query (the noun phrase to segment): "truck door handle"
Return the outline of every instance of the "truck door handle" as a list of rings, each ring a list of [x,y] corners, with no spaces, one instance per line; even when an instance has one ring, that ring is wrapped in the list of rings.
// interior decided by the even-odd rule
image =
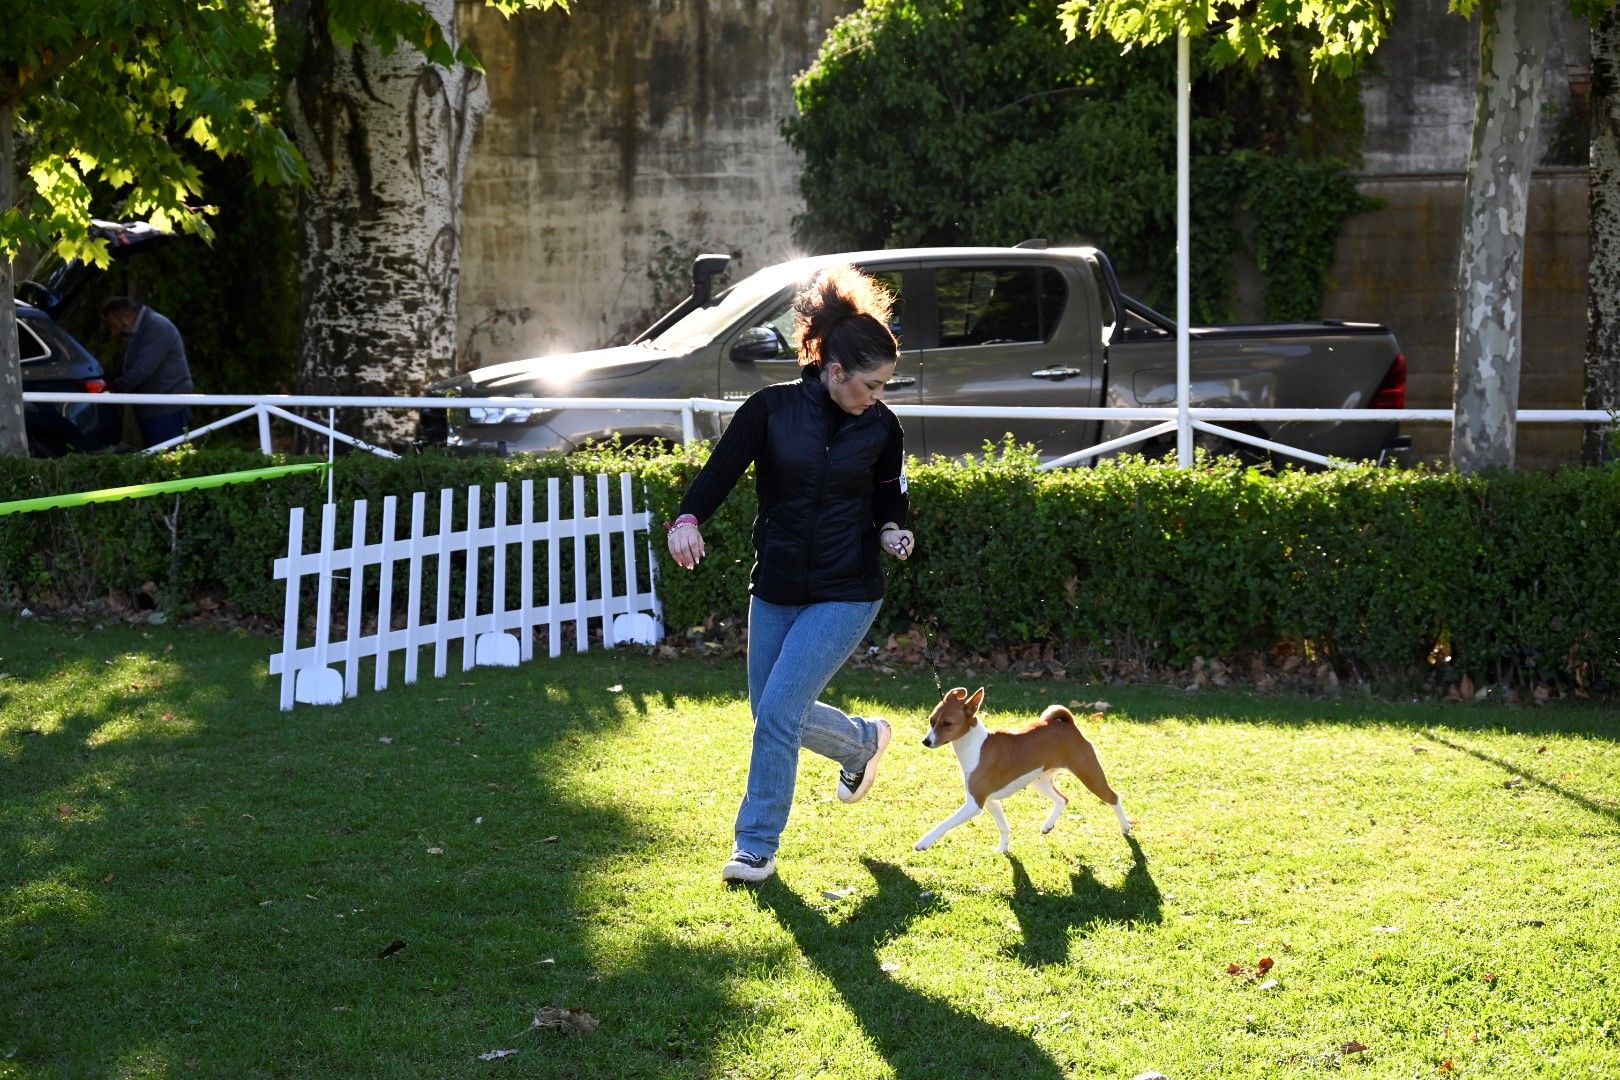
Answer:
[[[1032,377],[1057,381],[1085,374],[1081,369],[1070,367],[1054,367],[1040,369],[1030,373]]]
[[[909,387],[915,385],[916,381],[915,377],[905,376],[891,378],[885,385],[886,389]]]

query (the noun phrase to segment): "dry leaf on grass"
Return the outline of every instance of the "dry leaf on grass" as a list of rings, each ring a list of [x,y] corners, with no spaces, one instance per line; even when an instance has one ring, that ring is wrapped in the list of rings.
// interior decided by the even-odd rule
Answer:
[[[519,1051],[513,1049],[498,1049],[485,1052],[478,1055],[479,1059],[485,1061],[495,1060],[514,1055]]]
[[[577,1010],[554,1007],[544,1007],[536,1012],[528,1031],[539,1029],[557,1030],[570,1034],[588,1034],[595,1031],[601,1022],[584,1009]]]
[[[1342,1044],[1339,1049],[1342,1054],[1351,1054],[1360,1053],[1366,1051],[1369,1047],[1354,1040],[1350,1040]]]

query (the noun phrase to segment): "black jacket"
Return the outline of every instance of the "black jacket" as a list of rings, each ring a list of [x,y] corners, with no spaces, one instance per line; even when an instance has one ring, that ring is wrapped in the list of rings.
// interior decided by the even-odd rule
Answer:
[[[685,495],[681,509],[703,520],[716,509],[750,462],[755,465],[759,510],[751,533],[757,559],[751,575],[750,591],[765,601],[787,605],[829,601],[871,601],[884,596],[878,525],[890,520],[904,526],[907,512],[903,471],[903,437],[897,417],[880,402],[856,416],[845,413],[830,398],[815,367],[807,367],[801,380],[765,387],[741,406],[706,464]]]

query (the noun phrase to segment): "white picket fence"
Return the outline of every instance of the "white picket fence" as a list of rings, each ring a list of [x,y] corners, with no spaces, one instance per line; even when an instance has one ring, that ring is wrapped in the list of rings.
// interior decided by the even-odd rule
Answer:
[[[281,677],[280,706],[286,711],[298,703],[334,704],[359,693],[362,660],[372,660],[372,688],[387,688],[392,658],[403,652],[403,682],[417,681],[421,651],[431,645],[433,676],[445,676],[456,643],[462,672],[478,665],[510,666],[532,659],[537,629],[544,627],[551,657],[560,656],[570,624],[576,650],[589,649],[592,625],[599,627],[603,645],[656,642],[662,638],[662,608],[655,590],[656,566],[647,542],[651,513],[633,510],[632,477],[619,474],[617,508],[611,506],[609,476],[595,476],[595,500],[587,500],[586,477],[573,475],[568,517],[564,515],[560,478],[546,480],[544,516],[536,517],[534,480],[521,482],[516,521],[508,521],[508,484],[497,483],[487,517],[479,486],[439,492],[436,531],[426,532],[427,493],[411,496],[407,532],[397,536],[398,499],[383,500],[380,525],[373,534],[366,500],[355,501],[348,547],[336,547],[337,507],[330,501],[321,508],[319,548],[306,552],[304,508],[290,510],[287,557],[275,560],[274,578],[287,580],[282,650],[270,658],[270,673]],[[313,592],[313,644],[298,644]],[[452,585],[463,586],[459,612],[452,610]],[[489,590],[481,589],[485,555],[491,564]],[[517,575],[516,603],[510,603],[509,574]],[[333,598],[346,581],[346,600]],[[464,526],[455,525],[458,503]]]

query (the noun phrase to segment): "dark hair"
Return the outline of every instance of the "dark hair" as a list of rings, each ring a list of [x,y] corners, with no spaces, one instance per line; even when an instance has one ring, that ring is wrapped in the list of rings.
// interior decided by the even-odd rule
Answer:
[[[141,305],[127,296],[114,296],[105,301],[100,309],[103,316],[139,313]]]
[[[836,362],[849,372],[866,371],[898,359],[898,344],[888,325],[894,297],[882,283],[847,264],[823,270],[794,297],[795,340],[799,349],[801,366],[815,364],[823,367]]]

